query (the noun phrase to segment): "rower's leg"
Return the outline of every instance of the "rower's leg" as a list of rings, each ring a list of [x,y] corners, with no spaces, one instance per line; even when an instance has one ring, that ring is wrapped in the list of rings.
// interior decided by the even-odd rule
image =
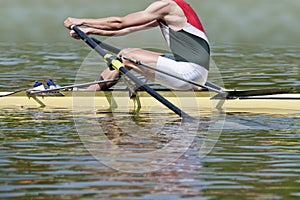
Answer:
[[[162,54],[141,49],[137,48],[128,48],[130,49],[125,49],[121,51],[119,55],[121,56],[130,58],[136,60],[141,61],[152,66],[156,66],[158,58]],[[150,80],[154,80],[155,76],[155,72],[152,70],[145,68],[142,67],[124,59],[123,60],[124,65],[127,69],[131,70],[131,69],[143,75]],[[104,80],[117,78],[119,76],[119,72],[115,70],[111,71],[108,67],[101,74],[98,80]],[[110,82],[108,83],[98,84],[92,85],[88,87],[88,90],[104,90],[109,88],[116,84],[118,82]]]
[[[157,65],[158,57],[162,55],[161,53],[154,52],[141,49],[137,48],[130,48],[128,49],[124,49],[118,54],[121,56],[130,58],[134,60],[140,61],[151,66],[155,66],[154,67]],[[155,71],[151,70],[139,65],[137,65],[127,60],[123,59],[123,62],[127,69],[131,69],[143,75],[150,80],[154,81],[155,77]]]
[[[119,72],[115,70],[113,70],[113,71],[108,68],[106,68],[101,74],[99,78],[96,80],[99,81],[104,80],[117,78],[119,76]],[[112,82],[104,83],[92,85],[87,88],[87,90],[91,90],[96,91],[101,90],[105,90],[111,87],[117,83],[117,81]]]

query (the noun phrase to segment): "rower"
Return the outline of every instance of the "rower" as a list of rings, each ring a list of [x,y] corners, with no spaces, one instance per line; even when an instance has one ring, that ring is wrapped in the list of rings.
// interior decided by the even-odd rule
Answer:
[[[209,67],[210,53],[209,43],[203,27],[198,17],[189,4],[182,0],[159,0],[148,6],[145,10],[133,13],[123,17],[113,17],[94,19],[67,18],[63,24],[69,29],[71,25],[86,26],[80,29],[87,34],[92,34],[106,36],[118,36],[153,27],[160,27],[164,37],[171,50],[173,55],[167,56],[161,53],[136,48],[124,49],[119,53],[119,57],[128,57],[156,67],[156,68],[170,73],[188,80],[194,81],[204,85],[207,79]],[[147,69],[125,59],[121,60],[125,65],[127,69],[133,69],[142,74],[150,80],[168,87],[172,89],[193,89],[192,85],[184,81],[179,80],[157,71]],[[99,80],[104,80],[118,77],[119,72],[106,69],[101,74]],[[99,85],[95,85],[88,88],[95,90],[103,90],[109,88],[116,82]],[[73,30],[70,33],[74,38],[79,39]]]

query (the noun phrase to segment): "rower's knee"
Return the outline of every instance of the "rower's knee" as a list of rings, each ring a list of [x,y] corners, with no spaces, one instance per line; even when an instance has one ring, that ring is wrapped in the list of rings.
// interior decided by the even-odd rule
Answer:
[[[123,58],[122,61],[126,67],[126,68],[130,70],[133,69],[137,69],[138,65],[137,65],[131,61],[124,59],[125,58],[129,58],[133,60],[140,60],[139,56],[141,51],[141,49],[137,48],[128,48],[121,50],[119,54],[117,55],[121,58]]]
[[[134,59],[136,56],[137,54],[138,56],[139,52],[141,52],[142,49],[138,48],[125,48],[127,49],[122,49],[119,54],[120,57],[129,57]]]

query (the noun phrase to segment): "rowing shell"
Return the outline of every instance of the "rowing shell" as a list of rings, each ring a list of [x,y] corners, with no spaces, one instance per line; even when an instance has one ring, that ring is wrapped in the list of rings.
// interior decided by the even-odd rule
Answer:
[[[127,111],[154,112],[168,112],[158,101],[143,91],[137,91],[134,98],[129,98],[128,90],[114,90],[110,91],[99,91],[95,92],[87,91],[64,91],[49,93],[42,93],[35,95],[29,95],[24,91],[17,92],[12,94],[8,92],[0,92],[0,108],[35,108],[44,107],[52,109],[70,109],[74,110],[83,109],[91,109],[99,111],[97,112],[118,111]],[[300,113],[300,94],[279,94],[243,97],[232,99],[217,99],[213,98],[216,94],[216,93],[205,91],[196,91],[192,92],[188,91],[180,91],[158,90],[157,92],[175,105],[188,112],[194,112],[207,113],[213,111],[224,111],[228,113],[237,112],[257,113],[276,114],[291,114]]]

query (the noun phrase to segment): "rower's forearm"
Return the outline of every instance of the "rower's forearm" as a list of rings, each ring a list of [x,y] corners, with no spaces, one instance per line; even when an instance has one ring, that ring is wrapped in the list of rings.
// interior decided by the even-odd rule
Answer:
[[[80,21],[80,25],[86,26],[92,28],[100,29],[105,30],[118,30],[123,28],[122,26],[122,22],[120,17],[108,17],[108,18],[88,19],[81,19]]]

